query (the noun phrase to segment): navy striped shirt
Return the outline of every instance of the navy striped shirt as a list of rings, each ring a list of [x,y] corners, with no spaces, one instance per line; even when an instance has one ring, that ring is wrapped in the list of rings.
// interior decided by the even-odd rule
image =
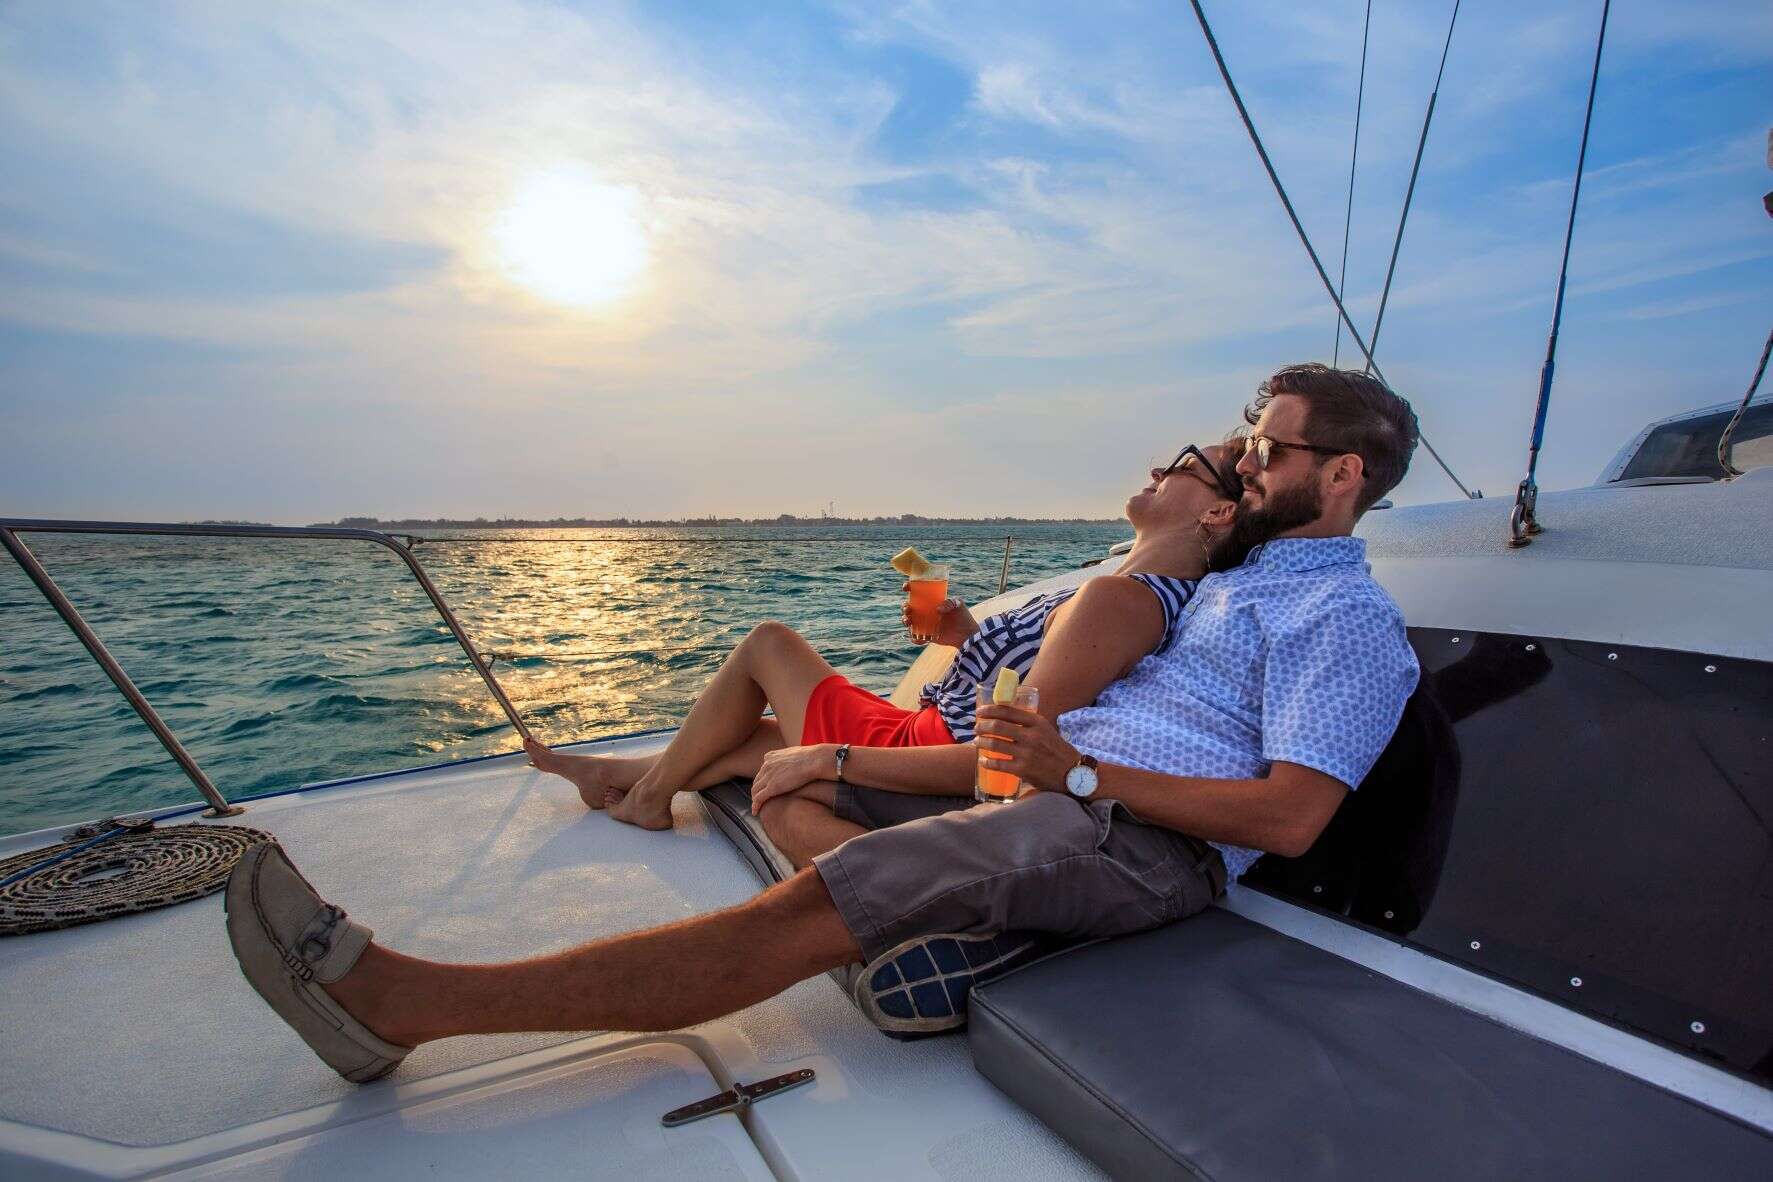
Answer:
[[[1070,588],[1036,597],[1023,605],[982,621],[977,632],[962,644],[942,680],[924,685],[920,698],[924,706],[935,706],[956,743],[971,742],[975,735],[976,687],[993,682],[1001,668],[1012,668],[1024,678],[1032,666],[1043,640],[1046,621],[1053,610],[1076,594],[1076,588]],[[1128,576],[1147,587],[1157,598],[1163,614],[1163,636],[1155,652],[1166,650],[1175,640],[1185,606],[1197,586],[1196,581],[1141,573]]]

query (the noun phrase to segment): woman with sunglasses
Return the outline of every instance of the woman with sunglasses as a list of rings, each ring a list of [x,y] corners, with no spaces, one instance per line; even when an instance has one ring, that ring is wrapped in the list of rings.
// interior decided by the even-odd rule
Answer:
[[[970,793],[977,754],[972,744],[975,689],[1009,667],[1025,675],[1056,624],[1068,617],[1066,660],[1049,662],[1059,673],[1041,688],[1041,712],[1049,717],[1090,703],[1104,687],[1172,640],[1214,543],[1229,528],[1243,487],[1234,470],[1245,449],[1241,435],[1217,445],[1186,447],[1125,505],[1136,539],[1118,570],[978,622],[957,599],[945,602],[933,640],[959,650],[945,677],[924,687],[920,709],[907,711],[845,680],[805,639],[781,623],[759,624],[732,653],[698,699],[666,750],[641,758],[563,754],[532,740],[524,745],[534,766],[572,781],[589,808],[607,808],[616,819],[653,829],[670,828],[674,793],[709,787],[736,776],[754,778],[753,807],[817,782],[847,782],[920,795]],[[818,832],[814,845],[849,832]],[[828,812],[823,819],[861,831]],[[760,717],[767,704],[775,717]]]

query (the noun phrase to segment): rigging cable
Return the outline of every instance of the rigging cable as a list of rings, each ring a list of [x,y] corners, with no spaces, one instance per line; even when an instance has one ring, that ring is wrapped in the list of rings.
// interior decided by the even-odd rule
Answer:
[[[1455,0],[1433,89],[1429,98],[1410,176],[1397,228],[1370,342],[1372,348],[1376,350],[1401,248],[1401,243],[1412,202],[1429,130],[1435,109],[1461,1]]]
[[[1745,473],[1735,467],[1730,458],[1732,438],[1735,430],[1746,411],[1761,382],[1769,361],[1769,355],[1773,353],[1773,332],[1770,332],[1749,387],[1738,407],[1721,434],[1717,454],[1719,463],[1726,473],[1726,478],[1739,477]]]
[[[1566,288],[1568,266],[1590,131],[1610,5],[1610,0],[1604,1],[1574,182],[1545,362],[1543,366],[1531,437],[1527,471],[1517,490],[1516,500],[1510,516],[1510,546],[1525,546],[1541,528],[1536,518],[1536,468],[1541,449],[1555,366],[1555,358]]]
[[[1357,100],[1345,214],[1344,235],[1337,288],[1338,296],[1345,296],[1346,269],[1348,258],[1353,202],[1364,97],[1364,80],[1367,66],[1372,0],[1367,0],[1364,23]],[[1338,317],[1335,323],[1335,339],[1332,366],[1339,366],[1339,353],[1341,321]]]
[[[1190,1],[1219,71],[1249,136],[1293,226],[1352,340],[1365,358],[1373,375],[1389,387],[1388,383],[1373,357],[1372,352],[1356,328],[1302,225],[1270,159],[1232,78],[1199,0]],[[1439,466],[1468,499],[1474,496],[1442,458],[1424,434],[1419,434],[1420,441]]]

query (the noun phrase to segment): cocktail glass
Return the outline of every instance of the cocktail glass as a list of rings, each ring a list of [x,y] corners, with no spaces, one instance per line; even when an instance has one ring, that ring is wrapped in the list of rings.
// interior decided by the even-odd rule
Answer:
[[[1014,773],[997,769],[990,765],[1008,758],[1008,756],[980,748],[975,785],[975,798],[977,802],[999,804],[1014,801],[1022,791],[1022,781]],[[1036,687],[1022,686],[1016,690],[1014,706],[1032,711],[1038,708],[1038,691]],[[980,708],[995,704],[991,686],[980,685],[976,692],[976,705]]]
[[[948,596],[949,567],[945,564],[931,564],[923,573],[908,580],[909,628],[914,640],[924,644],[934,638],[940,621],[940,606]]]

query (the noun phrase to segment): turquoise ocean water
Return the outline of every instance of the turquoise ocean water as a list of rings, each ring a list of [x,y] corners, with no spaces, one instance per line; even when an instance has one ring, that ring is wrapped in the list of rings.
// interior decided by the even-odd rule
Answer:
[[[901,580],[887,563],[906,544],[950,565],[952,590],[974,603],[996,592],[1006,531],[1012,533],[1011,587],[1080,566],[1131,534],[1123,525],[914,527],[835,526],[473,532],[474,544],[433,541],[417,553],[481,649],[501,654],[494,671],[534,731],[551,743],[673,725],[731,646],[759,619],[780,619],[808,635],[839,671],[875,692],[888,693],[918,651],[900,627]],[[339,777],[517,749],[514,733],[440,620],[396,556],[364,543],[30,536],[25,539],[225,795],[241,796]],[[12,832],[195,799],[195,791],[16,565],[0,557],[0,832]]]

